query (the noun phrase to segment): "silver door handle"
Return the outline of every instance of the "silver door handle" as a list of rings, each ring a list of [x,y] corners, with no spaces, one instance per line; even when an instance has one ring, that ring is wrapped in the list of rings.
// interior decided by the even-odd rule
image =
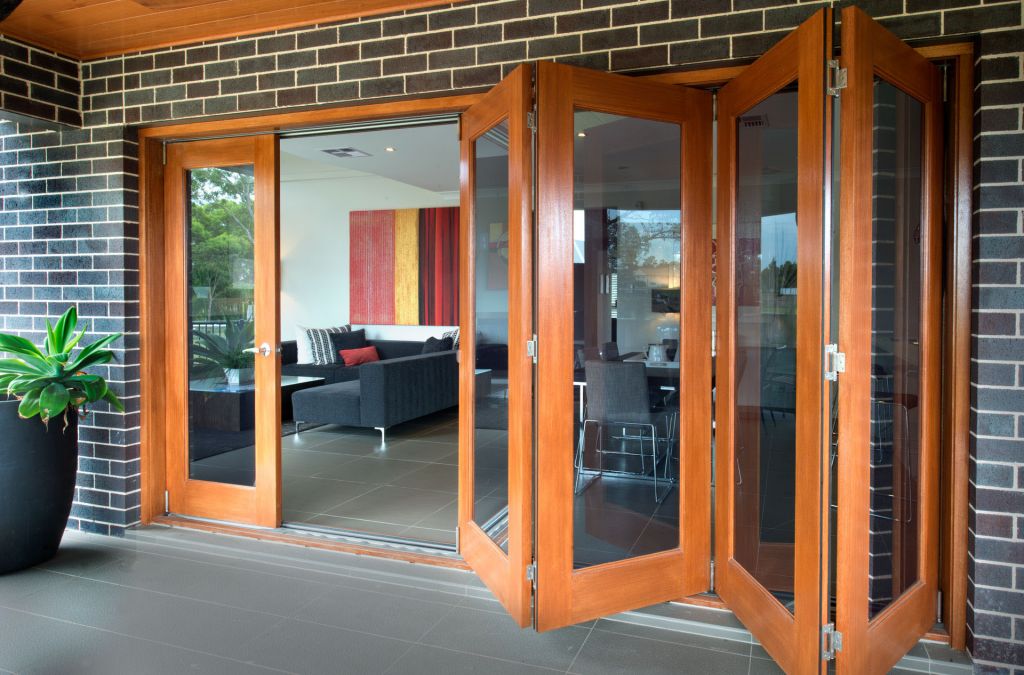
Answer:
[[[250,353],[259,354],[265,357],[268,357],[275,353],[279,353],[281,349],[279,345],[276,349],[272,348],[270,344],[265,342],[258,347],[247,348],[243,351]]]

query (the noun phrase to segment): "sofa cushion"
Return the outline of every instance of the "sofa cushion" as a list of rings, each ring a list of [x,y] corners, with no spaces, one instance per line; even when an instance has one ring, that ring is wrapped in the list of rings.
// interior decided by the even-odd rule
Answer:
[[[376,347],[372,345],[355,349],[340,350],[339,355],[344,364],[351,367],[380,360]]]
[[[344,350],[358,349],[367,346],[365,335],[365,329],[360,329],[347,332],[331,334],[330,337],[335,353]]]
[[[360,382],[355,380],[301,390],[292,394],[293,415],[296,421],[354,426],[360,426]]]
[[[381,360],[386,360],[422,354],[423,341],[385,340],[371,339],[367,343],[376,346]]]

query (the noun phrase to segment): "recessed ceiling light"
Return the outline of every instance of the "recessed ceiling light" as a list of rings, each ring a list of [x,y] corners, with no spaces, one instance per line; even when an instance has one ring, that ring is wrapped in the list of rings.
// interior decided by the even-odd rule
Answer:
[[[581,131],[577,133],[577,135],[578,137],[583,138],[587,136],[586,132],[585,131]]]
[[[390,146],[385,148],[385,151],[391,153],[391,152],[395,152],[395,148]]]

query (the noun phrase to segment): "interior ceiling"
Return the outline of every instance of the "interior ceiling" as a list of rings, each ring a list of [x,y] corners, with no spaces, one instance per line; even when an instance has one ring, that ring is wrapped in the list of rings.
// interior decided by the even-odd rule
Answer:
[[[295,0],[288,2],[272,0],[24,0],[6,19],[0,22],[0,33],[80,59],[88,59],[247,34],[251,34],[418,8],[457,3],[465,0]]]
[[[458,126],[453,123],[433,125],[345,132],[285,138],[281,142],[281,181],[354,178],[373,175],[390,179],[437,193],[459,193],[459,151]],[[341,158],[326,154],[324,149],[354,148],[370,155],[366,157]],[[386,147],[393,147],[395,152],[387,152]]]

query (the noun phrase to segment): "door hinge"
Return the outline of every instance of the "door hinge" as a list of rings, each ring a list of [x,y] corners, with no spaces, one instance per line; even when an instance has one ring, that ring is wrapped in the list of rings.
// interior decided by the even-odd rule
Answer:
[[[538,339],[536,335],[533,335],[532,339],[527,341],[526,346],[527,355],[532,358],[533,363],[536,364],[538,361]]]
[[[937,623],[942,623],[943,615],[943,594],[941,590],[937,590],[936,619]]]
[[[710,564],[710,586],[709,590],[713,592],[715,588],[715,561],[711,559]]]
[[[530,564],[526,568],[526,579],[531,582],[536,582],[537,576],[537,566],[535,562]]]
[[[537,115],[536,110],[532,110],[527,112],[526,119],[527,125],[529,129],[533,132],[537,132]]]
[[[834,622],[822,626],[821,637],[821,649],[822,647],[821,659],[828,661],[835,660],[836,654],[842,650],[842,633],[836,630]]]
[[[828,80],[829,83],[826,89],[827,96],[839,97],[839,92],[847,87],[847,69],[839,67],[839,60],[827,60]]]
[[[167,142],[163,141],[161,144],[162,160],[162,165],[167,165]]]
[[[459,526],[456,526],[455,531],[455,547],[457,553],[460,549],[460,530]]]
[[[170,514],[169,503],[169,491],[165,490],[164,495],[164,514]]]
[[[829,381],[837,381],[839,373],[845,373],[846,369],[846,360],[845,353],[838,351],[838,345],[833,343],[825,345],[825,361],[824,365],[825,373],[825,379]]]

